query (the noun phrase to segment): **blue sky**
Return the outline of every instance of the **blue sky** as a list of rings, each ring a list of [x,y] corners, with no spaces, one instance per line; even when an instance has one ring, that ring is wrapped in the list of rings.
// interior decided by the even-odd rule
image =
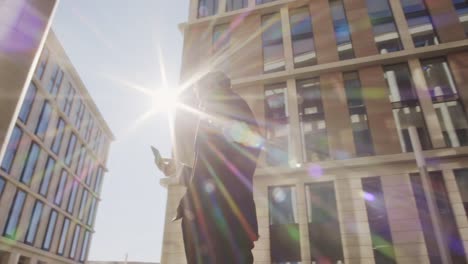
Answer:
[[[160,261],[166,199],[166,190],[158,184],[162,175],[155,167],[149,145],[156,145],[164,156],[169,156],[171,151],[170,136],[166,114],[153,115],[144,122],[135,122],[154,106],[154,101],[143,93],[130,87],[128,83],[154,90],[162,86],[159,62],[161,53],[167,73],[169,84],[176,86],[179,76],[183,37],[176,25],[187,20],[188,0],[173,0],[169,1],[153,0],[61,0],[53,24],[53,28],[71,60],[115,135],[117,140],[112,145],[108,164],[109,172],[106,176],[95,228],[96,232],[91,247],[89,260],[122,260],[128,252],[129,260],[146,261]]]

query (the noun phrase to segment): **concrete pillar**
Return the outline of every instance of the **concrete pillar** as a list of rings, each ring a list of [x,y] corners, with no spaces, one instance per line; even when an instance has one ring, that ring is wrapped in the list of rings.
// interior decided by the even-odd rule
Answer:
[[[32,78],[34,68],[39,58],[39,52],[43,46],[51,23],[51,19],[56,7],[56,0],[21,1],[17,0],[4,0],[0,6],[0,94],[9,96],[4,96],[0,97],[0,113],[2,113],[0,119],[0,160],[2,160],[12,129],[26,92],[26,88],[29,84]]]
[[[298,101],[296,85],[296,79],[287,79],[287,96],[288,104],[287,102],[289,116],[290,136],[289,147],[289,151],[290,163],[294,166],[298,163],[303,163],[302,156],[303,158],[302,151],[301,132],[300,125],[298,105]]]
[[[248,0],[248,7],[250,8],[254,8],[256,5],[256,0]]]
[[[7,258],[8,258],[6,263],[4,264],[18,264],[18,262],[21,256],[19,253],[15,252],[10,252]]]
[[[356,151],[355,150],[353,134],[351,126],[347,102],[346,93],[344,87],[342,73],[338,72],[339,73],[330,73],[322,75],[320,78],[321,91],[327,129],[329,150],[332,159],[345,159],[353,157]]]
[[[401,153],[401,149],[395,121],[393,116],[392,107],[389,98],[389,93],[382,68],[379,65],[361,69],[359,71],[365,105],[367,110],[369,127],[372,135],[375,151],[377,155],[381,155]]]
[[[410,33],[404,12],[404,11],[401,4],[401,0],[389,0],[390,5],[392,10],[395,22],[397,26],[401,42],[402,42],[404,49],[409,49],[414,48],[414,44]]]
[[[372,26],[369,18],[367,9],[366,0],[343,0],[344,5],[350,29],[353,47],[356,57],[361,57],[379,54],[376,45],[374,38]]]
[[[27,259],[25,264],[38,264],[38,259],[35,257],[31,257]]]
[[[462,25],[459,21],[458,15],[455,10],[452,1],[424,1],[430,14],[436,31],[439,37],[441,43],[444,43],[453,41],[462,40],[466,38],[464,30]]]
[[[282,30],[283,40],[284,56],[286,71],[292,71],[294,68],[294,60],[292,42],[291,32],[291,28],[289,14],[289,6],[284,6],[286,7],[282,7],[280,11],[281,19]]]
[[[334,34],[329,34],[334,32],[333,22],[328,1],[329,0],[317,0],[312,2],[309,6],[312,20],[312,26],[314,34],[314,40],[317,57],[318,64],[320,64],[338,61],[339,59],[337,48],[336,39]]]
[[[222,14],[226,13],[226,9],[227,1],[225,0],[218,0],[218,14]]]
[[[189,4],[189,22],[191,22],[195,21],[198,17],[198,6],[199,0],[188,0],[190,1]]]
[[[417,59],[410,59],[408,62],[411,73],[415,86],[421,109],[422,109],[425,119],[427,128],[434,148],[441,148],[445,147],[445,143],[440,124],[437,115],[433,106],[431,97],[428,90],[428,86],[423,73],[420,61]]]
[[[462,53],[450,54],[447,55],[447,61],[452,72],[452,75],[455,81],[457,88],[457,90],[466,112],[468,113],[468,89],[465,87],[468,82],[468,52],[460,52]]]
[[[296,183],[297,199],[297,206],[298,218],[300,238],[301,258],[302,259],[301,263],[306,264],[310,264],[311,262],[310,242],[309,233],[309,223],[307,215],[308,210],[307,208],[307,204],[305,192],[305,187],[304,183]]]

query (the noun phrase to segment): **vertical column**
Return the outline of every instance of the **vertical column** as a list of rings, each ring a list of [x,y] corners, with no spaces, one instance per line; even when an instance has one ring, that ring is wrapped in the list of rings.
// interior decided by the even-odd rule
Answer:
[[[268,179],[265,180],[254,177],[254,198],[256,205],[258,226],[259,228],[259,234],[260,238],[255,244],[255,249],[254,247],[253,252],[255,263],[262,264],[267,264],[271,263],[270,244],[270,239],[269,228],[270,224],[269,219],[269,212],[268,189]]]
[[[222,14],[226,13],[227,0],[218,0],[218,13],[216,14]]]
[[[405,15],[401,4],[401,0],[389,0],[389,1],[394,17],[399,33],[400,38],[402,42],[404,49],[409,49],[414,48],[414,44],[410,33],[409,30]]]
[[[189,6],[189,22],[192,22],[198,18],[198,10],[199,0],[188,0],[190,1]]]
[[[287,103],[289,116],[290,136],[289,144],[290,162],[293,166],[298,163],[302,163],[302,153],[300,124],[299,117],[298,102],[296,84],[296,79],[287,79],[287,98],[288,102]]]
[[[397,263],[429,263],[428,256],[426,247],[424,243],[424,237],[422,227],[419,220],[418,212],[410,181],[408,175],[403,174],[401,175],[388,175],[381,177],[384,196],[390,228],[392,233],[392,237],[395,253]]]
[[[248,7],[250,8],[254,8],[256,5],[256,0],[248,0]]]
[[[347,103],[346,93],[343,84],[343,79],[342,75],[339,71],[338,73],[333,73],[323,74],[320,78],[322,98],[325,115],[329,144],[330,156],[334,159],[346,159],[354,156],[356,151],[355,150],[353,134],[350,122],[349,113]]]
[[[367,110],[369,126],[372,136],[376,154],[379,155],[395,154],[401,152],[398,134],[392,111],[392,107],[389,98],[389,93],[382,68],[379,66],[374,66],[368,68],[360,69],[359,72],[362,88],[364,100]]]
[[[335,184],[336,192],[337,206],[340,218],[340,228],[341,232],[344,256],[345,258],[344,263],[374,263],[371,238],[365,203],[362,197],[363,190],[360,178],[351,178],[347,177],[338,179],[337,179]]]
[[[19,253],[15,252],[10,252],[7,258],[7,262],[4,264],[18,264],[21,255]]]
[[[458,93],[462,102],[466,112],[468,113],[468,89],[465,88],[468,83],[468,52],[462,52],[460,53],[450,54],[446,57],[453,76],[457,87]]]
[[[286,65],[286,71],[292,71],[294,68],[294,61],[292,44],[291,29],[290,21],[289,16],[289,6],[285,6],[280,9],[281,15],[281,21],[283,37],[284,57]]]
[[[306,264],[310,264],[311,262],[310,242],[309,233],[309,226],[307,214],[307,204],[305,192],[305,187],[303,183],[298,183],[300,184],[296,184],[297,198],[297,206],[298,218],[300,238],[301,258],[302,259],[301,263]]]
[[[426,121],[426,125],[434,148],[441,148],[445,147],[445,143],[440,124],[437,115],[433,106],[431,97],[427,88],[428,86],[422,71],[422,67],[418,59],[410,59],[408,62],[414,83],[416,87],[416,90],[420,104],[422,110]]]
[[[35,257],[31,257],[27,259],[25,263],[26,264],[38,264],[38,259]]]
[[[433,23],[441,42],[443,43],[465,39],[465,35],[463,27],[459,21],[458,16],[454,8],[452,1],[446,0],[440,0],[438,1],[425,1],[426,5],[431,16]]]
[[[362,57],[366,56],[375,55],[379,53],[376,46],[373,33],[371,22],[369,18],[367,9],[366,0],[343,0],[350,29],[353,47],[356,57]]]
[[[329,5],[327,0],[315,0],[309,5],[311,14],[312,24],[314,35],[314,39],[315,47],[317,55],[317,60],[319,64],[333,62],[339,60],[336,41],[335,35],[332,33],[334,32],[333,21],[331,14]]]

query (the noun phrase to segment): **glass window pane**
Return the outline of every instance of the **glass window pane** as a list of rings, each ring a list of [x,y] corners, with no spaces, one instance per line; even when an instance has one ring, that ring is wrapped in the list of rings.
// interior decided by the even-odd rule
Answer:
[[[217,13],[218,9],[218,0],[199,0],[199,6],[198,13],[198,17],[204,17],[211,16]]]
[[[1,164],[1,169],[8,173],[10,173],[17,151],[18,148],[22,137],[23,132],[22,131],[18,126],[15,126],[9,141],[3,160]]]
[[[452,77],[451,72],[447,63],[444,58],[434,58],[436,59],[421,60],[421,64],[423,68],[424,75],[431,95],[433,98],[442,97],[452,96],[457,94],[455,83]]]
[[[417,130],[422,146],[423,150],[427,150],[431,148],[431,144],[428,131],[426,127],[424,118],[422,114],[421,108],[418,106],[413,106],[411,107],[406,107],[393,110],[393,114],[395,119],[397,123],[398,133],[401,145],[403,152],[412,152],[413,150],[409,133],[409,126],[415,126]]]
[[[45,197],[46,197],[49,189],[49,186],[50,182],[55,170],[55,166],[56,162],[53,158],[49,156],[43,174],[40,186],[39,193]]]
[[[409,28],[410,33],[413,39],[415,47],[420,47],[438,44],[439,42],[434,29],[430,15],[423,0],[401,0],[401,2],[405,15]]]
[[[49,220],[47,227],[46,232],[43,243],[42,248],[43,249],[48,251],[50,248],[54,234],[57,217],[58,216],[56,211],[54,210],[52,210],[50,215]]]
[[[297,217],[296,198],[295,187],[291,186],[273,187],[269,189],[270,213],[270,225],[283,224],[297,223]]]
[[[267,140],[266,144],[267,160],[268,164],[273,166],[276,165],[288,165],[289,161],[289,139],[290,135],[289,130],[289,120],[287,106],[286,83],[279,83],[281,84],[270,85],[265,88],[265,109],[267,124]]]
[[[248,6],[248,0],[227,0],[226,5],[227,3],[226,10],[228,12],[244,8]]]
[[[19,114],[18,119],[24,123],[28,122],[27,121],[37,94],[37,89],[36,85],[32,82],[31,82],[25,97]]]
[[[402,47],[396,25],[395,24],[394,19],[388,0],[367,0],[367,4],[368,12],[373,27],[374,37],[378,49],[381,53],[385,53],[397,51],[402,50]]]
[[[103,168],[100,166],[99,165],[96,176],[96,180],[94,188],[94,190],[96,193],[100,193],[102,184],[103,176]]]
[[[25,242],[26,244],[33,245],[34,243],[38,228],[42,214],[42,212],[44,204],[40,201],[36,201],[31,217],[26,235]]]
[[[333,21],[335,35],[337,43],[339,57],[341,61],[342,60],[354,58],[354,53],[352,44],[350,31],[345,11],[343,3],[343,0],[330,0],[329,3]]]
[[[94,221],[96,210],[96,206],[97,200],[94,196],[92,199],[92,200],[88,215],[87,221],[87,225],[90,226],[92,226]]]
[[[36,70],[36,78],[40,80],[41,80],[43,76],[48,62],[49,56],[49,50],[46,48],[45,47],[42,53],[41,58]]]
[[[68,212],[71,214],[73,214],[77,194],[79,185],[78,181],[74,180],[73,181],[71,189],[71,192],[69,198],[67,209],[67,213]]]
[[[390,98],[392,103],[397,102],[404,101],[417,100],[417,97],[410,72],[407,64],[405,63],[403,64],[399,64],[387,66],[384,67],[385,74],[385,78],[389,87],[390,91]]]
[[[82,245],[82,249],[79,261],[82,262],[84,262],[86,258],[88,250],[89,243],[90,237],[90,232],[88,231],[86,231],[84,237]]]
[[[86,208],[88,204],[87,199],[88,201],[88,191],[85,189],[83,189],[80,205],[79,210],[78,218],[81,220],[83,220],[85,209]]]
[[[26,194],[24,191],[18,190],[17,191],[14,200],[10,208],[6,225],[4,231],[3,235],[8,238],[15,240],[17,239],[17,230],[20,218],[23,210],[23,206],[26,198]]]
[[[68,233],[70,225],[70,220],[67,218],[65,218],[62,228],[60,238],[59,244],[57,252],[59,255],[63,255],[64,253],[65,248],[67,240]]]
[[[55,134],[55,135],[51,150],[56,154],[58,155],[60,151],[60,149],[62,142],[64,134],[65,126],[65,121],[61,118],[59,118],[56,129]]]
[[[468,124],[465,111],[461,105],[458,101],[451,101],[449,102],[435,103],[434,106],[439,122],[441,125],[443,135],[447,146],[450,147],[459,147],[468,145]]]
[[[62,102],[61,107],[61,108],[66,115],[69,116],[71,111],[72,106],[75,98],[75,91],[71,84],[72,83],[68,83],[68,88],[66,93],[62,99],[61,101]]]
[[[312,23],[309,9],[307,6],[302,8],[294,9],[290,10],[290,20],[292,40],[293,49],[294,63],[296,68],[309,66],[317,64],[317,61],[313,36]]]
[[[273,13],[275,14],[266,15],[262,17],[262,28],[264,29],[262,33],[263,46],[264,66],[264,72],[268,73],[285,70],[285,65],[284,54],[282,32],[281,18],[279,13]]]
[[[44,139],[44,137],[46,133],[50,119],[52,111],[52,108],[49,102],[47,101],[45,101],[40,115],[38,123],[36,129],[35,133],[39,138]]]
[[[4,178],[2,177],[0,177],[0,199],[2,195],[6,185],[6,182]]]
[[[75,228],[73,237],[72,242],[72,243],[69,256],[72,259],[74,259],[76,254],[78,243],[79,238],[81,230],[81,228],[78,224]]]
[[[85,145],[82,145],[80,151],[79,159],[78,161],[78,165],[77,165],[75,173],[80,177],[82,176],[82,172],[83,172],[85,158],[86,154],[86,150]]]
[[[27,185],[31,183],[32,178],[34,175],[37,163],[40,153],[40,148],[38,144],[34,142],[32,142],[31,146],[27,155],[26,159],[20,179],[21,182]]]
[[[69,140],[65,157],[65,162],[70,168],[73,157],[77,140],[77,137],[72,133]]]
[[[458,187],[465,211],[465,212],[468,216],[468,169],[459,169],[454,171],[455,176]]]
[[[68,177],[68,172],[64,169],[62,169],[61,175],[60,177],[59,184],[58,184],[54,200],[54,203],[59,206],[61,205],[63,198],[65,190],[66,184]]]
[[[468,35],[468,2],[465,0],[452,0],[453,3],[459,18],[460,23],[463,25],[465,32],[466,35]]]

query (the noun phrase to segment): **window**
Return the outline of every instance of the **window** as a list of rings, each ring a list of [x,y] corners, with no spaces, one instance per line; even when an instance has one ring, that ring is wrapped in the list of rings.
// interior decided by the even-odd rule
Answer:
[[[49,156],[45,167],[40,186],[39,192],[42,196],[47,197],[47,195],[49,187],[50,182],[55,170],[55,166],[56,162],[53,158]]]
[[[60,239],[57,252],[59,255],[63,256],[67,240],[68,233],[70,225],[70,221],[67,217],[66,219],[65,217],[61,232]]]
[[[44,48],[40,61],[36,69],[36,78],[40,80],[41,80],[44,74],[49,58],[49,50],[46,48]]]
[[[362,184],[368,219],[375,261],[376,264],[390,264],[395,263],[395,254],[393,246],[393,242],[385,203],[384,194],[382,188],[380,177],[362,178]]]
[[[262,4],[268,3],[276,1],[277,0],[256,0],[256,3],[257,5]]]
[[[87,171],[85,179],[85,184],[90,187],[93,180],[94,174],[95,169],[96,171],[96,165],[94,160],[91,159],[93,158],[89,158],[89,166],[87,167]]]
[[[397,51],[402,50],[402,47],[398,32],[388,0],[367,0],[367,6],[373,29],[375,42],[380,53],[385,53]]]
[[[343,74],[344,81],[347,98],[347,101],[353,133],[356,152],[357,156],[369,156],[374,154],[373,144],[370,130],[368,124],[368,117],[366,107],[364,103],[361,84],[358,72],[349,72]]]
[[[80,205],[79,210],[78,218],[83,221],[85,209],[87,207],[88,203],[88,191],[85,189],[83,189]]]
[[[79,238],[81,229],[82,228],[78,225],[76,225],[74,232],[74,233],[70,250],[69,258],[74,259],[76,254],[78,243]]]
[[[294,64],[295,68],[304,67],[313,65],[317,64],[317,58],[315,50],[314,37],[312,27],[312,22],[309,9],[307,6],[302,8],[294,9],[290,10],[290,19],[292,42],[293,53],[294,59]]]
[[[78,165],[77,165],[75,173],[80,177],[82,176],[83,169],[84,167],[84,163],[86,155],[86,150],[85,145],[82,145],[80,151],[79,159],[78,161]]]
[[[82,100],[81,101],[80,99],[79,104],[77,111],[75,123],[78,131],[79,129],[80,131],[82,123],[85,112],[85,106]]]
[[[312,261],[323,263],[343,263],[344,259],[337,208],[334,186],[333,182],[325,182],[321,183],[317,183],[306,186],[306,199],[308,211],[309,234],[311,250]]]
[[[69,116],[70,116],[70,114],[72,106],[75,96],[76,93],[71,83],[68,83],[68,88],[63,100],[62,101],[61,108],[66,115]]]
[[[46,133],[50,119],[52,110],[52,108],[49,102],[45,101],[38,121],[35,133],[39,138],[44,139],[44,137]]]
[[[71,134],[67,148],[65,158],[65,164],[69,166],[70,168],[73,157],[77,140],[77,138],[72,132]]]
[[[78,181],[74,179],[72,184],[72,188],[70,194],[68,202],[67,211],[68,213],[73,214],[77,194],[79,185]]]
[[[287,90],[286,83],[281,83],[279,84],[269,85],[265,87],[265,105],[267,136],[266,149],[267,157],[266,159],[268,164],[273,166],[278,165],[289,165],[289,159],[289,116],[287,106]]]
[[[302,140],[303,144],[302,145],[303,160],[308,161],[312,161],[325,160],[329,159],[329,153],[326,122],[324,110],[321,97],[320,78],[311,78],[313,79],[300,80],[296,82],[299,105],[299,114]]]
[[[15,126],[14,128],[8,144],[7,147],[3,160],[1,164],[1,169],[8,173],[10,173],[16,154],[17,151],[22,137],[23,132],[22,131],[18,126]]]
[[[452,0],[453,3],[459,18],[460,23],[463,25],[465,33],[466,34],[468,35],[468,2],[465,0]]]
[[[409,29],[411,35],[414,43],[415,47],[421,47],[439,44],[439,42],[434,29],[431,17],[423,0],[401,0],[401,2],[405,15]]]
[[[425,122],[414,87],[411,75],[407,64],[398,64],[384,67],[385,77],[390,90],[390,101],[392,102],[394,118],[396,122],[401,147],[403,152],[412,152],[413,150],[408,128],[411,126],[415,126],[417,130],[423,149],[426,150],[431,148],[431,144],[428,131],[426,127]]]
[[[222,24],[220,25],[214,26],[212,43],[213,47],[213,52],[218,52],[223,50],[224,49],[229,47],[230,37],[230,28],[229,24]]]
[[[88,113],[88,120],[86,129],[84,137],[87,142],[91,141],[90,140],[91,133],[94,125],[94,120],[91,114],[92,113]]]
[[[51,150],[56,154],[59,155],[60,149],[62,142],[64,134],[65,126],[65,121],[61,118],[59,118],[56,129],[55,134],[54,140],[53,141]]]
[[[49,251],[52,243],[52,241],[54,234],[57,217],[58,216],[57,211],[53,210],[52,210],[50,214],[49,221],[47,227],[45,236],[43,241],[42,248],[44,250]]]
[[[37,92],[37,88],[35,84],[31,82],[27,91],[26,95],[22,104],[20,112],[18,116],[18,119],[24,123],[26,123],[28,119],[34,102],[36,97]]]
[[[21,190],[17,190],[14,200],[10,208],[6,225],[4,231],[3,235],[8,238],[14,240],[16,240],[17,236],[17,230],[20,218],[23,210],[23,206],[26,198],[26,194],[25,192]]]
[[[276,187],[270,187],[268,199],[269,199],[270,229],[270,247],[271,261],[274,263],[288,262],[301,261],[299,226],[297,222],[297,215],[295,187],[291,186],[280,186]]]
[[[352,43],[350,31],[344,7],[343,0],[330,0],[329,2],[333,23],[339,58],[342,60],[351,59],[355,57]]]
[[[97,193],[100,193],[102,185],[103,175],[103,169],[100,165],[97,170],[96,178],[96,182],[94,187],[94,191]]]
[[[92,226],[94,221],[96,211],[96,207],[97,199],[94,197],[92,197],[91,204],[88,215],[87,222],[86,222],[88,226]]]
[[[465,212],[468,216],[468,169],[459,169],[454,171],[455,177],[463,204],[465,211]]]
[[[468,125],[467,116],[463,108],[452,76],[448,64],[444,58],[436,58],[434,59],[422,60],[421,62],[430,93],[432,97],[433,104],[444,136],[445,142],[448,147],[453,147],[468,146]]]
[[[199,0],[198,15],[199,18],[215,15],[218,11],[218,0]]]
[[[275,13],[268,15],[262,16],[262,27],[263,31],[262,33],[264,65],[264,72],[268,73],[286,70],[285,69],[285,64],[282,31],[281,18],[280,13]]]
[[[68,176],[68,172],[64,169],[62,169],[62,170],[59,182],[57,188],[54,200],[54,203],[59,206],[61,206],[62,201]]]
[[[228,12],[244,8],[248,6],[248,0],[227,0],[226,5],[226,11]]]
[[[86,258],[89,244],[90,235],[90,233],[89,231],[85,231],[84,238],[82,244],[82,249],[81,254],[79,260],[83,264]]]
[[[443,177],[441,172],[436,171],[429,173],[429,179],[431,187],[433,188],[436,201],[436,206],[438,210],[441,227],[444,241],[447,246],[451,258],[453,263],[466,263],[465,251],[455,219],[455,217],[452,209]],[[432,223],[430,220],[427,202],[422,183],[421,178],[419,174],[412,174],[410,177],[417,205],[420,221],[423,228],[423,232],[425,236],[427,250],[431,261],[435,261],[434,263],[441,262],[435,237]]]
[[[26,234],[25,242],[26,244],[33,245],[34,243],[38,228],[42,214],[43,209],[44,205],[41,201],[36,201],[33,210],[29,224]]]
[[[64,74],[62,70],[60,69],[59,65],[56,65],[55,69],[52,75],[48,85],[47,89],[51,95],[55,96],[58,94],[60,87],[61,86]]]
[[[32,142],[31,146],[27,155],[24,165],[20,179],[21,182],[27,185],[29,185],[30,184],[36,168],[37,163],[40,153],[40,148],[38,144],[34,142]]]
[[[6,182],[4,178],[0,176],[0,199],[2,195],[6,185]]]

